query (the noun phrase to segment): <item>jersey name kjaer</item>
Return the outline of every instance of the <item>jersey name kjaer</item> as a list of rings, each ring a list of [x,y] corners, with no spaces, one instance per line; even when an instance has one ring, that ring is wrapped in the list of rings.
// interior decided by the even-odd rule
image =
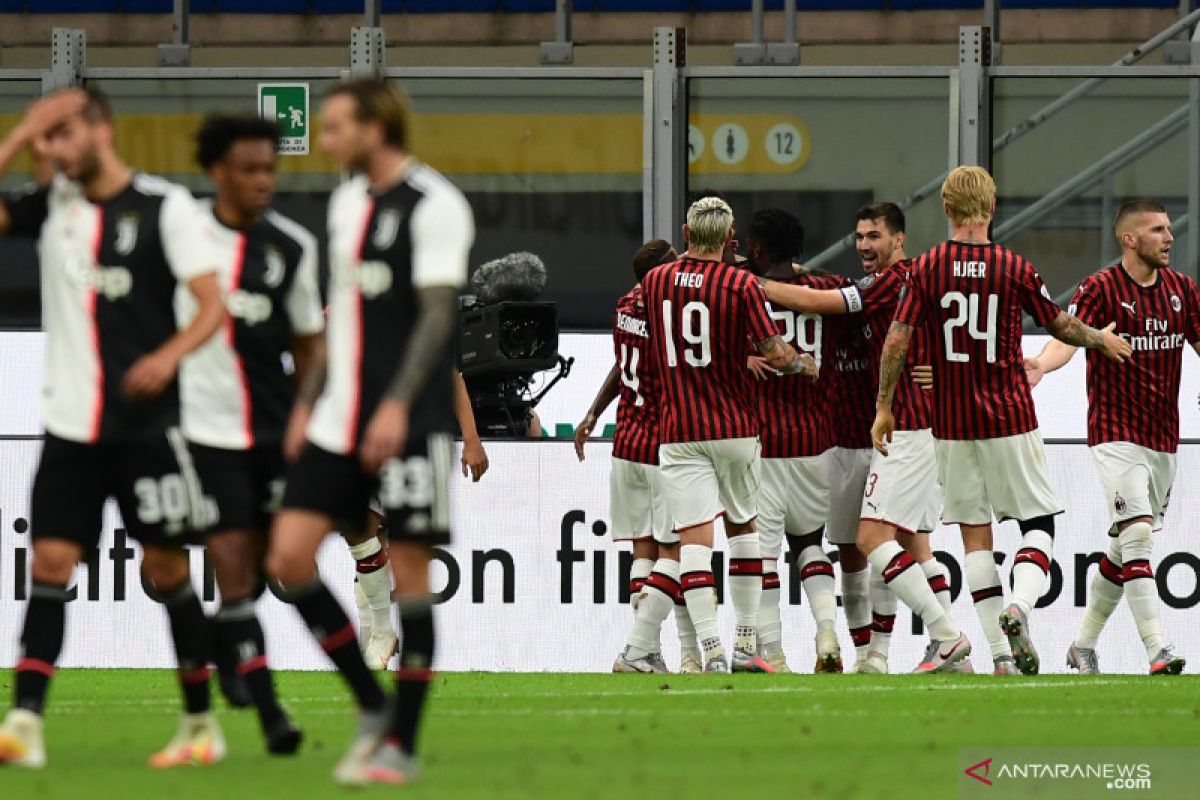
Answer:
[[[986,278],[986,272],[987,266],[986,262],[978,261],[953,261],[953,277],[973,278],[977,278],[981,279]]]

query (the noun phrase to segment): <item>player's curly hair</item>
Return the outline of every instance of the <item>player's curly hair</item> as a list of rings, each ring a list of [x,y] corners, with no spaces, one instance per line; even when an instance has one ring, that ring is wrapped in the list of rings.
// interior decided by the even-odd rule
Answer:
[[[952,223],[960,226],[976,224],[985,224],[991,220],[996,196],[996,185],[991,175],[979,166],[959,166],[952,170],[942,184],[941,194],[946,214]]]
[[[783,209],[773,208],[759,210],[753,214],[749,232],[751,238],[763,247],[772,263],[797,259],[802,251],[804,239],[804,228],[797,217]]]
[[[251,115],[210,115],[203,120],[197,135],[196,159],[202,169],[207,170],[224,158],[235,142],[243,140],[267,140],[277,149],[280,135],[278,126],[274,121]]]
[[[733,226],[733,211],[724,199],[709,196],[698,199],[689,208],[687,214],[688,242],[689,247],[698,253],[707,254],[721,252]]]

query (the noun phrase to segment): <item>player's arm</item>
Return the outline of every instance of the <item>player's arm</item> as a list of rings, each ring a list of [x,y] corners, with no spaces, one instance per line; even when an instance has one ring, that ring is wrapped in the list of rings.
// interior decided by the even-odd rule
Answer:
[[[49,183],[53,173],[43,155],[39,144],[46,134],[75,114],[81,113],[86,104],[86,97],[81,90],[73,89],[54,93],[33,103],[21,119],[0,142],[0,179],[4,178],[22,150],[29,149],[35,160],[35,176],[39,184]],[[8,234],[12,228],[13,218],[6,202],[0,202],[0,234]]]
[[[886,455],[895,423],[891,410],[896,386],[903,372],[913,333],[913,326],[895,319],[890,327],[882,349],[876,419],[871,431],[873,445],[881,454]]]
[[[1031,387],[1037,386],[1045,374],[1056,371],[1069,362],[1078,350],[1077,346],[1065,343],[1056,339],[1051,339],[1036,357],[1024,359],[1024,367],[1027,379]]]
[[[1096,329],[1084,323],[1076,317],[1064,311],[1060,311],[1058,315],[1046,326],[1046,330],[1058,340],[1064,344],[1096,350],[1109,359],[1121,363],[1132,353],[1130,344],[1114,333],[1115,323],[1110,323],[1102,329]]]
[[[174,379],[183,358],[205,343],[226,321],[226,311],[215,271],[194,277],[186,283],[197,304],[197,312],[188,325],[175,334],[157,349],[139,358],[129,369],[123,379],[122,386],[126,394],[132,397],[151,398],[160,394]]]
[[[809,355],[800,353],[780,336],[776,334],[757,343],[756,347],[772,368],[783,374],[789,374],[802,373],[811,380],[817,380],[819,373],[815,360]]]
[[[584,460],[584,447],[587,440],[592,434],[599,418],[619,394],[620,374],[620,367],[614,363],[582,421],[576,428],[574,436],[574,445],[577,456],[580,461]]]
[[[307,440],[307,430],[315,403],[324,390],[327,374],[327,348],[324,333],[318,333],[304,335],[294,335],[292,353],[295,366],[296,398],[288,423],[284,438],[283,447],[285,458],[292,462],[298,458]]]
[[[465,478],[469,474],[473,482],[478,482],[488,469],[489,461],[478,432],[470,399],[464,379],[458,369],[453,369],[454,389],[454,401],[455,413],[463,439],[463,449],[461,459],[462,474]]]
[[[846,298],[840,290],[819,290],[804,286],[768,280],[763,280],[762,287],[767,299],[772,303],[798,312],[825,315],[831,315],[851,313]]]

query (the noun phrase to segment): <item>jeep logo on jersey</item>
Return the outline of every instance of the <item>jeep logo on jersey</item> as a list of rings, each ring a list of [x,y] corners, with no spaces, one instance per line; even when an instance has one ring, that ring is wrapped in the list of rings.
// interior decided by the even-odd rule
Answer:
[[[71,281],[86,288],[94,290],[111,302],[131,294],[133,286],[132,274],[125,267],[110,267],[98,266],[93,268],[81,261],[69,260],[65,268],[67,276]]]
[[[129,255],[136,246],[138,235],[139,216],[135,213],[126,213],[119,218],[116,225],[116,239],[114,245],[115,251],[121,255]]]
[[[245,291],[239,289],[232,292],[229,296],[226,303],[229,313],[234,317],[241,320],[251,326],[267,321],[271,317],[273,305],[270,297]]]
[[[389,291],[392,287],[393,279],[391,268],[385,263],[377,261],[361,262],[358,268],[357,277],[357,282],[364,297],[368,299],[373,299]]]
[[[385,250],[393,244],[398,233],[402,216],[400,209],[394,208],[387,208],[380,211],[377,216],[375,230],[371,243],[379,250]]]
[[[283,253],[277,248],[273,246],[267,246],[264,252],[265,270],[263,279],[265,284],[268,288],[277,288],[282,282],[286,273],[286,263]]]

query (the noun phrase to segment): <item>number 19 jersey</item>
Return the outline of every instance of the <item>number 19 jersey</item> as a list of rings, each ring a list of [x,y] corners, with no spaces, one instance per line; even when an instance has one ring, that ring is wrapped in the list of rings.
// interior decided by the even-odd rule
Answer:
[[[1016,436],[1037,429],[1036,412],[1023,366],[1022,342],[1022,310],[1043,328],[1061,313],[1033,266],[1025,258],[995,243],[977,244],[949,241],[936,246],[918,258],[911,269],[908,289],[901,300],[894,319],[918,329],[926,325],[931,335],[934,366],[934,404],[933,435],[939,439],[974,440]]]
[[[747,348],[780,333],[758,281],[750,272],[721,262],[685,258],[653,269],[642,282],[654,356],[652,367],[661,387],[659,437],[662,444],[753,437],[759,434],[757,399],[746,362]]]

